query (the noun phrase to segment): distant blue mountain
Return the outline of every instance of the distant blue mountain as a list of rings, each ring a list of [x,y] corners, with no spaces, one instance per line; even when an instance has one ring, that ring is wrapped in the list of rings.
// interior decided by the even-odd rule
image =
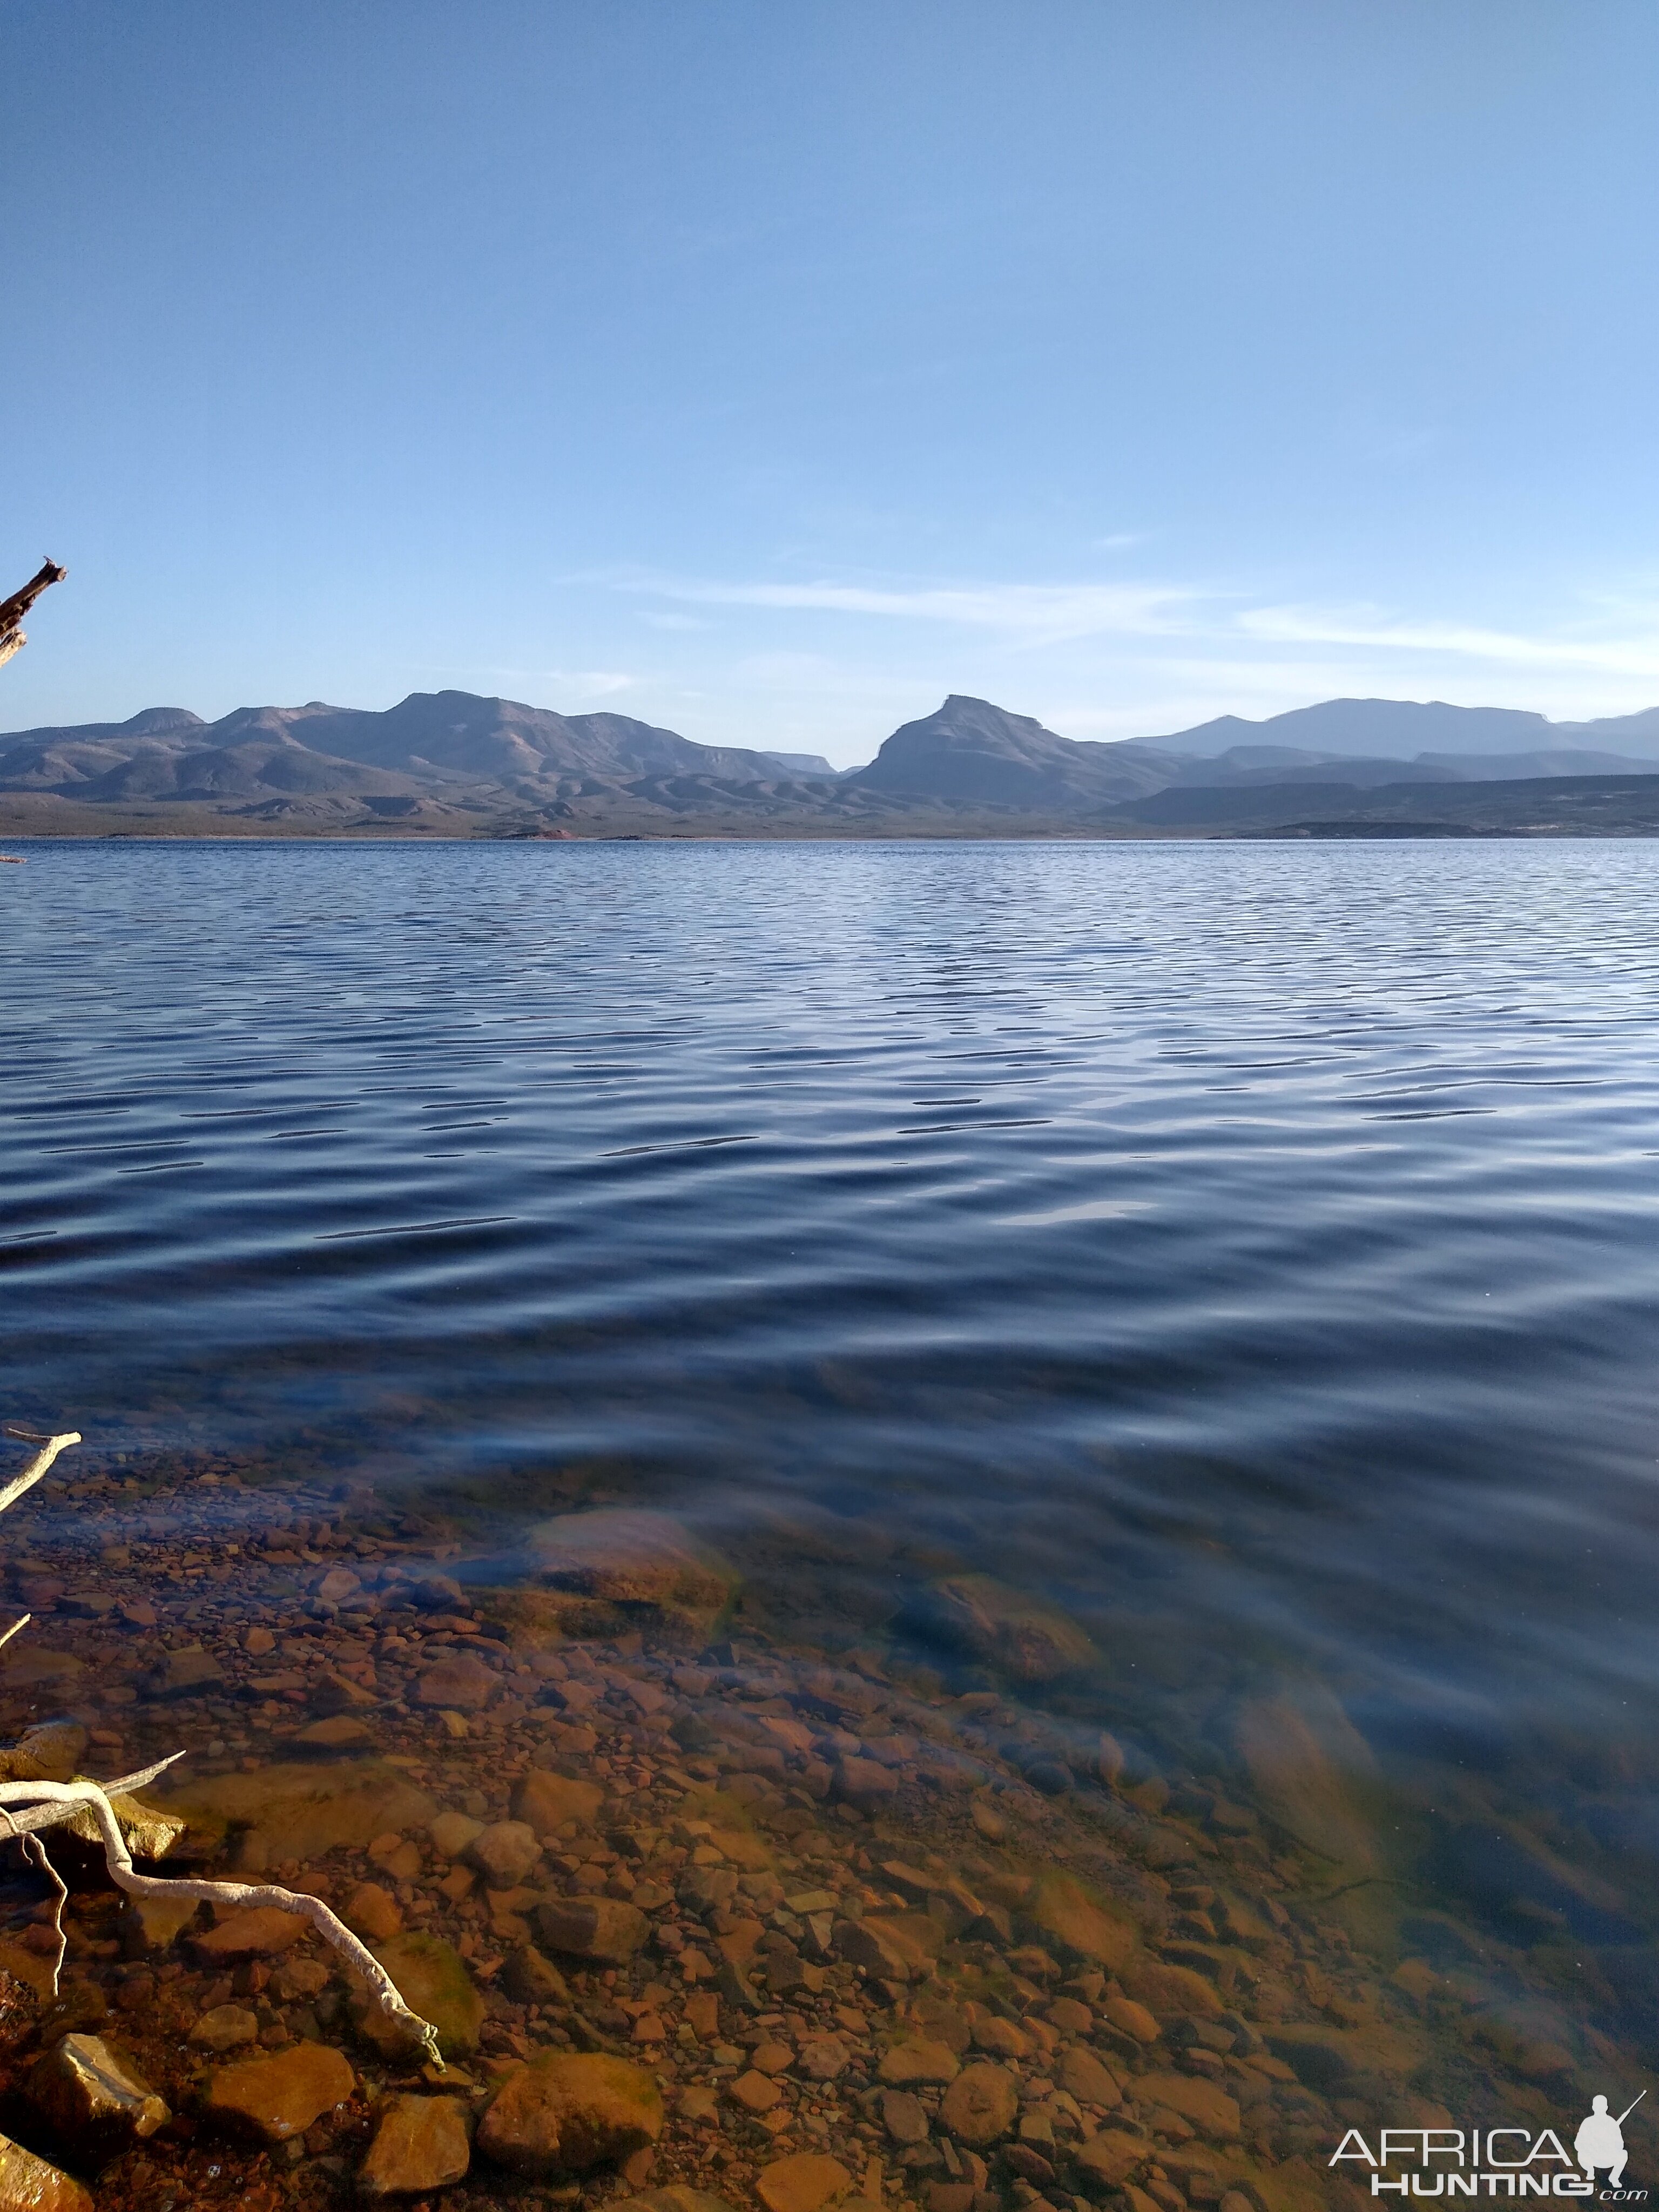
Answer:
[[[1337,699],[1253,722],[1231,714],[1176,733],[1125,742],[1164,753],[1211,758],[1242,746],[1289,747],[1300,755],[1351,756],[1413,760],[1424,755],[1515,755],[1586,750],[1631,757],[1659,757],[1659,707],[1623,717],[1580,723],[1552,723],[1540,714],[1526,711],[1375,699]]]
[[[311,834],[398,823],[455,834],[761,834],[925,831],[931,822],[963,835],[1021,820],[1034,827],[1261,819],[1251,793],[1291,785],[1340,811],[1365,791],[1645,774],[1659,767],[1659,711],[1571,725],[1522,711],[1379,700],[1336,700],[1254,722],[1230,715],[1158,740],[1076,741],[983,699],[950,694],[937,710],[896,729],[866,766],[837,775],[821,756],[707,745],[612,712],[577,715],[450,690],[411,696],[384,712],[307,705],[240,708],[210,725],[183,708],[149,708],[124,722],[36,729],[0,736],[0,793],[8,828],[59,830],[101,812],[176,835],[188,815]],[[1173,795],[1189,790],[1212,795],[1184,812]],[[1173,811],[1138,805],[1164,793]]]

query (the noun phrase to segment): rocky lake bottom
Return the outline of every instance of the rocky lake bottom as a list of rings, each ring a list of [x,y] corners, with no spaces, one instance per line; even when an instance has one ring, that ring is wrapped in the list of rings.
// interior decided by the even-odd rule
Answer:
[[[276,2212],[358,2201],[544,2211],[641,2200],[650,2212],[809,2212],[872,2205],[894,2212],[1310,2212],[1370,2193],[1364,2166],[1330,2164],[1348,2129],[1569,2125],[1597,2087],[1644,2088],[1607,1971],[1547,1927],[1482,1925],[1392,1869],[1387,1811],[1358,1737],[1316,1685],[1244,1703],[1229,1773],[1165,1769],[1065,1711],[1064,1685],[1087,1642],[1064,1613],[975,1575],[941,1581],[957,1660],[929,1666],[880,1639],[806,1644],[734,1568],[665,1514],[617,1507],[557,1516],[532,1532],[513,1583],[462,1524],[352,1485],[249,1480],[212,1454],[99,1460],[82,1452],[5,1517],[12,1596],[33,1618],[0,1656],[0,1710],[14,1778],[118,1777],[181,1749],[189,1755],[122,1812],[136,1856],[154,1870],[276,1883],[331,1904],[438,2032],[447,2063],[437,2069],[295,1913],[120,1895],[94,1850],[57,1832],[67,1952],[54,1998],[57,1906],[46,1879],[18,1861],[0,1895],[0,2203],[62,2212]]]

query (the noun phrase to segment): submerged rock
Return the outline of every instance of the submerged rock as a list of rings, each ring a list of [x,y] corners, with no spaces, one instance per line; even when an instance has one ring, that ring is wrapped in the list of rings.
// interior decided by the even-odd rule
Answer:
[[[729,1606],[739,1586],[738,1572],[672,1516],[648,1510],[608,1509],[558,1516],[531,1529],[527,1546],[544,1582],[553,1589],[630,1613],[659,1626],[707,1633]]]
[[[452,1859],[460,1856],[483,1832],[484,1823],[460,1812],[450,1809],[441,1812],[430,1824],[428,1832],[433,1845],[444,1857]]]
[[[1226,2139],[1237,2138],[1241,2126],[1239,2108],[1236,2100],[1214,2084],[1200,2077],[1185,2074],[1150,2074],[1136,2077],[1133,2086],[1137,2103],[1173,2112],[1206,2136]]]
[[[546,1901],[538,1907],[535,1917],[536,1929],[544,1946],[550,1951],[602,1966],[623,1966],[641,1948],[650,1931],[650,1923],[638,1908],[621,1900],[599,1897]]]
[[[408,2008],[436,2028],[441,2051],[447,2059],[464,2059],[476,2051],[485,2011],[484,2002],[459,1954],[447,1942],[433,1935],[409,1932],[374,1947],[373,1955],[386,1972]],[[419,2047],[417,2037],[403,2022],[385,2012],[375,1996],[361,1984],[352,2008],[358,2033],[386,2057],[406,2056]]]
[[[198,1934],[193,1942],[198,1955],[211,1963],[276,1954],[287,1949],[308,1933],[310,1923],[302,1917],[277,1907],[263,1906],[234,1913],[214,1928]]]
[[[568,1822],[591,1823],[604,1803],[605,1792],[599,1784],[571,1778],[542,1769],[533,1769],[515,1784],[511,1801],[512,1818],[526,1825],[539,1841],[544,1842]]]
[[[443,1658],[422,1674],[416,1693],[421,1705],[465,1713],[483,1711],[500,1691],[501,1684],[494,1671],[465,1652],[458,1656]]]
[[[343,1714],[314,1722],[292,1739],[295,1747],[306,1754],[319,1757],[332,1757],[368,1748],[374,1741],[372,1729],[362,1721]]]
[[[151,1697],[171,1698],[198,1693],[223,1682],[223,1672],[216,1658],[200,1644],[172,1649],[148,1679],[146,1686]]]
[[[878,2080],[884,2085],[902,2087],[919,2084],[945,2085],[954,2081],[960,2069],[956,2054],[944,2043],[920,2040],[908,2040],[895,2044],[884,2054],[878,2069]]]
[[[255,2014],[246,2008],[227,2003],[211,2008],[200,2015],[190,2032],[189,2041],[194,2046],[222,2056],[224,2052],[258,2041],[258,2022]]]
[[[129,1897],[122,1912],[119,1925],[123,1952],[130,1960],[158,1954],[171,1947],[182,1931],[195,1923],[199,1903],[193,1898],[162,1897]]]
[[[483,2117],[477,2138],[479,2150],[514,2172],[540,2178],[583,2174],[597,2166],[617,2161],[658,2141],[664,2124],[663,2103],[654,2079],[637,2065],[608,2056],[547,2051],[510,2075]]]
[[[322,2114],[349,2100],[356,2085],[351,2068],[337,2051],[314,2042],[300,2042],[274,2054],[248,2059],[214,2071],[208,2081],[204,2115],[268,2144],[276,2144],[305,2132]]]
[[[525,2004],[547,2003],[563,2004],[569,2002],[569,1991],[563,1977],[534,1945],[526,1944],[514,1950],[507,1960],[502,1979],[509,1996]]]
[[[947,2090],[939,2111],[942,2123],[951,2135],[973,2150],[980,2150],[998,2141],[1012,2129],[1018,2110],[1019,2080],[1003,2065],[980,2060],[963,2069]]]
[[[44,1997],[29,1982],[0,1965],[0,2066],[15,2058],[26,2047],[48,2040],[56,2034],[98,2027],[107,2015],[102,1990],[94,1984],[79,1981],[70,1982],[58,1996],[51,1995],[49,1985]]]
[[[68,1781],[77,1772],[88,1743],[88,1730],[78,1723],[65,1719],[46,1722],[27,1731],[15,1746],[0,1751],[0,1779]]]
[[[1224,2008],[1215,1986],[1194,1968],[1138,1955],[1121,1971],[1123,1985],[1129,1996],[1150,2014],[1164,2017],[1182,2014],[1206,2018],[1218,2018]]]
[[[6,2137],[0,2136],[0,2212],[94,2212],[94,2197],[81,2183]]]
[[[769,2212],[816,2212],[851,2187],[852,2175],[838,2160],[821,2154],[804,2153],[775,2160],[763,2169],[755,2183],[756,2192]]]
[[[1055,2077],[1062,2089],[1083,2103],[1109,2108],[1121,2100],[1116,2079],[1087,2045],[1078,2042],[1063,2048],[1055,2068]]]
[[[1054,1869],[1039,1875],[1024,1911],[1043,1940],[1082,1960],[1115,1972],[1121,1970],[1138,1945],[1138,1929],[1122,1911],[1092,1894],[1076,1878]]]
[[[306,1863],[342,1845],[362,1849],[386,1830],[424,1827],[438,1811],[435,1801],[393,1765],[377,1760],[274,1765],[252,1773],[228,1774],[191,1784],[165,1801],[168,1814],[182,1815],[207,1844],[222,1838],[230,1827],[256,1828],[266,1836],[281,1838],[283,1855]]]
[[[52,1970],[49,1960],[21,1943],[0,1936],[0,1976],[28,1989],[44,2003],[52,1997]]]
[[[167,2124],[172,2116],[167,2106],[131,2063],[121,2058],[98,2036],[72,2033],[64,2036],[31,2069],[26,2087],[28,2101],[61,2141],[106,2157],[136,2139],[146,2138]]]
[[[1149,2045],[1158,2042],[1161,2032],[1158,2022],[1146,2006],[1118,1992],[1109,1992],[1103,1999],[1103,2010],[1110,2025],[1138,2043]]]
[[[1334,1697],[1317,1685],[1307,1685],[1291,1696],[1249,1701],[1241,1707],[1235,1723],[1236,1745],[1264,1814],[1291,1838],[1344,1869],[1358,1873],[1375,1871],[1378,1863],[1374,1818],[1377,1768],[1370,1747]]]
[[[493,1888],[513,1888],[524,1882],[541,1858],[541,1844],[533,1830],[524,1821],[512,1820],[489,1824],[473,1839],[465,1855]]]
[[[1081,1627],[1060,1608],[979,1573],[945,1578],[931,1584],[915,1607],[922,1627],[1018,1681],[1030,1683],[1047,1681],[1090,1665],[1097,1659],[1096,1649]]]
[[[1105,2129],[1075,2148],[1073,2160],[1084,2180],[1109,2189],[1118,2190],[1148,2155],[1148,2144],[1144,2138],[1117,2129]]]
[[[136,1860],[157,1861],[168,1857],[186,1832],[187,1822],[178,1814],[155,1807],[133,1795],[116,1795],[108,1801],[132,1857]],[[70,1833],[87,1843],[102,1847],[103,1832],[91,1808],[82,1805],[64,1826]]]
[[[878,1809],[896,1796],[899,1777],[878,1761],[857,1756],[843,1756],[834,1769],[832,1793],[836,1798],[866,1813]]]
[[[0,1667],[0,1686],[9,1691],[33,1690],[52,1686],[67,1686],[86,1671],[86,1662],[70,1653],[33,1648],[22,1651]]]
[[[370,2197],[424,2194],[447,2186],[465,2177],[471,2160],[466,2107],[455,2097],[402,2094],[391,2097],[384,2106],[377,2131],[356,2179],[360,2192]]]
[[[728,2201],[718,2195],[678,2185],[672,2185],[623,2200],[615,2206],[615,2212],[736,2212]]]
[[[340,1916],[352,1932],[368,1942],[385,1942],[403,1932],[403,1917],[394,1898],[380,1885],[366,1881],[356,1886],[340,1908]]]

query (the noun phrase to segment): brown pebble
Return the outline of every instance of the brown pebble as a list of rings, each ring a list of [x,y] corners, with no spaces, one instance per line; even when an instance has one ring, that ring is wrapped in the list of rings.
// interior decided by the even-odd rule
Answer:
[[[197,1953],[209,1964],[258,1955],[267,1955],[285,1950],[307,1933],[310,1923],[300,1916],[270,1905],[235,1913],[217,1926],[194,1937]]]
[[[850,2188],[853,2176],[838,2160],[823,2154],[806,2153],[783,2158],[765,2166],[756,2179],[754,2189],[768,2212],[820,2212],[820,2208]]]
[[[783,2093],[775,2081],[751,2068],[732,2081],[728,2087],[728,2093],[734,2100],[750,2112],[757,2115],[769,2111],[781,2100]]]
[[[906,2147],[925,2142],[929,2134],[929,2118],[920,2100],[908,2091],[890,2090],[882,2097],[881,2108],[884,2124],[892,2142]]]
[[[1018,2085],[1016,2077],[1004,2067],[981,2060],[966,2067],[949,2086],[940,2108],[942,2124],[957,2141],[977,2151],[997,2141],[1012,2129],[1018,2109]]]
[[[379,1884],[366,1882],[357,1885],[342,1907],[341,1916],[352,1931],[370,1942],[383,1942],[401,1932],[404,1924],[402,1915],[392,1896]]]
[[[916,2041],[895,2044],[883,2057],[878,2072],[878,2081],[895,2087],[950,2084],[957,2080],[960,2063],[948,2046],[940,2042]]]

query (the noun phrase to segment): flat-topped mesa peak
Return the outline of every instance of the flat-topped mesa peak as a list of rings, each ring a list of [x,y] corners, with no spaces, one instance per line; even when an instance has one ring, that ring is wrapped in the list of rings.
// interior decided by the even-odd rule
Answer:
[[[169,707],[157,707],[140,711],[119,725],[105,726],[112,733],[135,737],[152,736],[198,730],[207,726],[203,719],[190,710]]]

